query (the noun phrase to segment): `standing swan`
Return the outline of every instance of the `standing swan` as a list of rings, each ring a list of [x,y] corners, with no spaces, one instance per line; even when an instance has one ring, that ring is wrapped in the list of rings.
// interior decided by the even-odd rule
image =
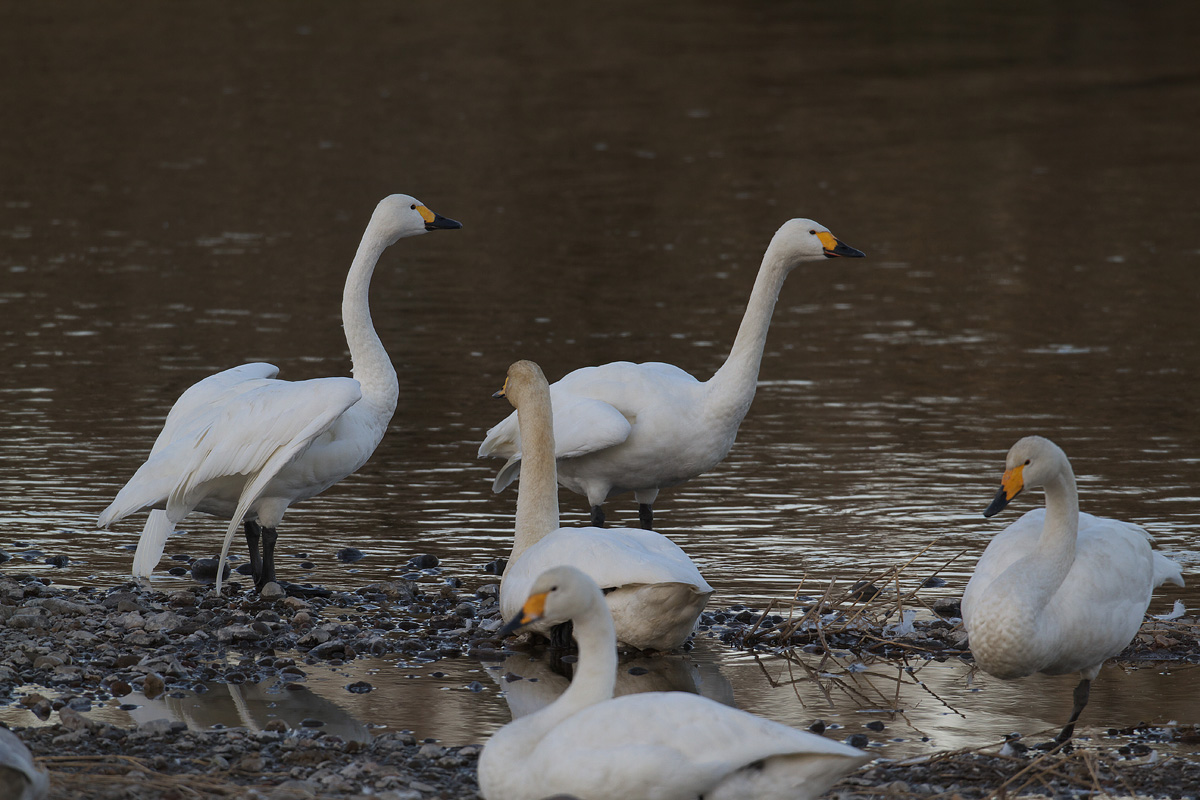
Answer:
[[[670,650],[684,644],[713,590],[681,548],[659,533],[639,529],[559,528],[558,488],[556,475],[554,415],[549,387],[540,366],[527,360],[511,364],[504,387],[495,395],[507,398],[516,410],[525,447],[525,468],[518,492],[514,545],[500,585],[500,610],[505,621],[517,618],[535,580],[547,568],[562,564],[576,565],[607,590],[605,597],[616,626],[616,635],[621,643],[638,649]],[[532,624],[533,629],[545,635],[551,628],[550,624]]]
[[[218,563],[216,591],[220,593],[224,560],[238,524],[244,524],[256,588],[275,579],[274,556],[277,526],[290,505],[316,495],[362,467],[382,439],[399,399],[397,375],[372,323],[368,303],[371,277],[382,252],[398,239],[440,229],[460,229],[461,223],[437,215],[411,196],[395,194],[379,202],[364,233],[345,283],[342,307],[343,323],[353,365],[353,378],[334,377],[293,382],[275,380],[279,368],[261,362],[243,365],[207,377],[186,390],[173,406],[148,458],[97,519],[101,529],[145,508],[153,508],[140,538],[133,566],[133,575],[147,578],[161,558],[167,536],[194,510],[230,520]]]
[[[1137,634],[1155,587],[1167,582],[1184,586],[1180,566],[1150,548],[1148,532],[1136,525],[1079,512],[1075,475],[1064,452],[1048,439],[1033,435],[1019,440],[1008,452],[1002,487],[983,515],[993,517],[1026,487],[1045,488],[1046,508],[1029,511],[992,540],[980,559],[964,593],[962,603],[963,618],[977,665],[989,674],[1008,680],[1039,672],[1052,675],[1080,672],[1081,680],[1075,689],[1073,714],[1055,741],[1061,745],[1071,738],[1075,724],[1088,700],[1090,685],[1105,660],[1120,653]]]
[[[815,798],[846,773],[872,759],[860,750],[685,692],[647,692],[613,698],[617,664],[613,625],[598,584],[577,568],[562,565],[546,571],[535,581],[521,612],[502,632],[543,620],[554,623],[572,619],[580,655],[573,679],[565,692],[546,708],[505,725],[490,738],[479,759],[478,772],[481,791],[486,800],[535,800],[562,795],[588,800],[605,797],[626,800],[749,800],[753,798]]]
[[[705,383],[673,365],[657,362],[642,363],[618,362],[575,370],[553,384],[559,482],[573,492],[587,496],[594,526],[604,526],[603,503],[610,497],[633,490],[643,528],[653,528],[653,504],[660,489],[682,483],[715,467],[728,453],[754,397],[759,369],[773,310],[786,276],[801,263],[840,256],[861,257],[865,254],[838,241],[824,226],[807,219],[792,219],[775,233],[766,251],[733,346],[724,365]],[[507,458],[492,484],[495,493],[504,490],[521,473],[522,443],[515,413],[489,430],[477,455]]]

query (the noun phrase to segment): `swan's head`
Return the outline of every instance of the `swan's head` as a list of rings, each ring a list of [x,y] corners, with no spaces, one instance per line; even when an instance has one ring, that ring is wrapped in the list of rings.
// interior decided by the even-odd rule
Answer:
[[[505,636],[527,625],[541,621],[554,625],[581,617],[595,607],[597,603],[604,604],[604,595],[596,582],[589,576],[577,568],[570,566],[558,566],[545,571],[534,581],[528,598],[523,605],[520,614],[514,618],[498,632],[498,636]]]
[[[393,194],[381,200],[373,213],[369,227],[375,229],[378,233],[389,245],[402,238],[440,229],[457,229],[462,227],[460,222],[437,215],[415,198],[405,194]]]
[[[524,397],[529,397],[532,392],[548,392],[548,383],[541,368],[534,362],[526,360],[521,360],[510,365],[504,385],[501,389],[494,393],[493,397],[500,397],[507,398],[514,408],[519,408]]]
[[[1006,470],[1003,475],[1001,488],[992,502],[983,513],[986,518],[998,513],[1025,488],[1040,488],[1071,468],[1065,452],[1050,440],[1040,436],[1028,436],[1020,440],[1011,447],[1006,458]]]
[[[840,257],[863,258],[864,253],[843,243],[831,234],[828,228],[810,219],[796,218],[784,223],[774,235],[768,249],[784,260],[787,265],[794,266],[801,262]]]

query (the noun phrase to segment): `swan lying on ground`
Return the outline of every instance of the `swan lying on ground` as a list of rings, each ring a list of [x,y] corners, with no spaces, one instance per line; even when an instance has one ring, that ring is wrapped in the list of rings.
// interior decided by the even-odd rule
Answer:
[[[544,709],[509,723],[491,737],[479,758],[478,772],[481,791],[486,800],[536,800],[561,795],[587,800],[697,800],[805,799],[818,796],[842,776],[872,758],[852,747],[770,721],[686,692],[648,692],[613,698],[617,659],[613,625],[599,585],[577,568],[561,565],[545,572],[535,581],[521,614],[503,632],[541,621],[555,623],[572,620],[580,656],[572,683],[560,697]]]
[[[618,362],[575,370],[552,385],[559,482],[571,491],[587,496],[594,526],[604,526],[603,503],[610,497],[633,490],[643,528],[653,528],[653,504],[660,489],[679,484],[713,469],[728,454],[754,397],[759,369],[774,306],[787,275],[801,263],[835,257],[863,257],[863,253],[838,241],[825,227],[808,219],[792,219],[777,230],[764,255],[741,325],[725,364],[705,383],[673,365],[655,362],[642,363]],[[522,473],[523,442],[514,413],[489,430],[477,454],[508,459],[493,481],[493,491],[500,492]]]
[[[136,577],[148,577],[161,558],[168,534],[194,510],[230,520],[218,563],[216,589],[220,593],[223,563],[236,528],[244,524],[256,588],[275,579],[274,551],[277,527],[289,506],[320,493],[362,467],[384,435],[399,398],[396,372],[372,324],[368,301],[370,280],[381,253],[398,239],[440,229],[461,228],[460,223],[437,215],[411,196],[396,194],[381,200],[371,217],[346,280],[342,306],[343,324],[353,363],[353,378],[334,377],[293,382],[275,380],[279,369],[267,363],[245,364],[205,378],[186,390],[174,404],[148,458],[97,520],[102,529],[142,509],[153,508],[140,538],[132,569]]]
[[[694,629],[699,616],[713,590],[686,554],[666,537],[652,531],[623,528],[559,528],[558,486],[556,476],[554,417],[550,389],[539,365],[529,361],[518,361],[510,366],[504,388],[496,394],[507,398],[516,410],[525,447],[525,464],[518,492],[514,545],[501,581],[500,602],[502,617],[507,621],[517,617],[535,579],[547,568],[566,563],[582,569],[606,590],[605,598],[616,625],[616,635],[621,644],[640,649],[669,650],[681,646]],[[531,624],[535,631],[548,634],[549,624]]]
[[[963,618],[976,664],[985,672],[1005,680],[1041,673],[1053,675],[1081,672],[1070,719],[1055,741],[1064,743],[1071,738],[1075,724],[1088,700],[1091,681],[1097,676],[1104,661],[1120,653],[1138,632],[1155,587],[1167,582],[1184,586],[1179,565],[1151,549],[1148,532],[1136,525],[1079,512],[1075,475],[1065,453],[1047,438],[1032,436],[1019,440],[1008,452],[1001,490],[983,514],[989,518],[1000,511],[1025,488],[1045,488],[1046,507],[1028,512],[992,539],[978,563],[961,600]]]

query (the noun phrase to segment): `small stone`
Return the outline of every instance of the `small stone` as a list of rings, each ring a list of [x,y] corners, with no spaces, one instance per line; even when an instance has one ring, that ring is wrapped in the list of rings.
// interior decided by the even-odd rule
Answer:
[[[374,687],[369,683],[365,681],[358,681],[346,686],[346,688],[349,692],[357,694],[363,694],[368,693],[373,690]]]
[[[145,677],[142,689],[142,694],[148,699],[152,700],[160,696],[165,690],[165,682],[161,676],[155,672],[150,672]]]
[[[217,558],[196,559],[191,566],[191,573],[194,580],[201,583],[214,583],[216,578],[217,570]],[[230,568],[228,564],[223,564],[223,579],[227,579],[230,574]]]
[[[61,568],[67,566],[70,561],[69,557],[65,555],[53,555],[55,556],[50,556],[45,559],[45,563],[56,568]]]
[[[359,549],[351,547],[346,547],[337,551],[336,558],[340,561],[346,563],[353,563],[362,560],[366,555]]]
[[[286,597],[286,592],[281,585],[274,581],[270,581],[264,585],[260,591],[260,597],[265,600],[275,601]]]
[[[90,722],[78,711],[68,705],[58,710],[60,723],[69,731],[74,731],[90,727]]]
[[[264,730],[275,733],[286,733],[288,729],[288,725],[284,720],[276,718],[271,720],[264,725]]]
[[[408,566],[414,569],[431,569],[439,566],[440,562],[438,558],[431,554],[419,554],[409,559]]]
[[[847,742],[851,747],[864,748],[870,744],[869,738],[864,734],[858,733],[860,734],[854,734],[847,738]]]
[[[136,729],[141,733],[148,734],[151,736],[164,736],[168,734],[172,731],[172,721],[163,717],[158,719],[150,720],[140,723]]]

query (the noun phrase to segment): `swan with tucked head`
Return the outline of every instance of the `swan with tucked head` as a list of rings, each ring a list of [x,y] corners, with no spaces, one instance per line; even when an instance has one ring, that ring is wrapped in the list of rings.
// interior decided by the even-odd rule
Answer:
[[[625,800],[751,800],[755,798],[787,798],[797,800],[817,797],[842,776],[872,758],[861,751],[686,692],[649,692],[613,697],[618,662],[613,625],[600,586],[582,571],[567,565],[545,571],[534,582],[518,616],[501,633],[538,622],[555,623],[572,620],[580,657],[568,689],[544,709],[509,723],[491,736],[480,757],[477,774],[485,800],[536,800],[561,795],[582,798],[621,798]]]
[[[237,526],[244,525],[256,588],[275,579],[274,551],[277,527],[289,506],[318,494],[359,469],[369,458],[384,435],[398,400],[397,375],[372,323],[368,300],[370,281],[382,251],[400,239],[436,230],[461,228],[461,224],[434,213],[413,197],[397,193],[382,200],[372,215],[346,279],[342,305],[343,325],[353,364],[352,378],[334,377],[293,382],[277,380],[278,367],[264,363],[245,364],[205,378],[185,391],[172,408],[147,459],[98,518],[101,529],[143,509],[152,509],[134,554],[133,575],[148,578],[161,558],[168,535],[194,510],[230,520],[218,563],[216,591],[220,593],[224,560]]]
[[[694,629],[697,620],[713,590],[686,554],[674,542],[653,531],[624,528],[560,528],[556,471],[554,413],[549,387],[540,366],[527,360],[511,364],[503,389],[495,394],[506,397],[516,410],[525,447],[525,464],[518,492],[514,542],[500,588],[500,609],[504,620],[516,619],[534,581],[546,569],[563,563],[582,569],[606,590],[605,598],[616,624],[616,635],[621,644],[638,649],[669,650],[681,646]],[[549,624],[536,623],[530,627],[543,635],[551,630]]]
[[[1137,525],[1080,512],[1074,472],[1063,450],[1046,438],[1031,435],[1018,441],[1008,452],[1001,489],[983,515],[990,517],[1001,511],[1025,488],[1044,488],[1046,508],[1031,510],[993,538],[978,562],[962,598],[962,613],[975,663],[986,672],[1007,681],[1036,673],[1055,675],[1080,672],[1071,718],[1055,740],[1061,744],[1069,740],[1104,661],[1120,653],[1137,633],[1155,588],[1166,582],[1184,586],[1179,565],[1151,549],[1149,533]]]
[[[656,362],[641,363],[617,362],[575,370],[551,385],[560,484],[588,499],[594,527],[604,526],[603,503],[609,498],[632,490],[638,503],[641,526],[649,530],[653,525],[653,504],[660,490],[686,481],[712,469],[726,457],[754,397],[759,370],[774,306],[787,275],[801,263],[838,257],[863,257],[863,253],[840,242],[823,226],[809,219],[792,219],[777,230],[764,255],[741,325],[725,364],[704,383],[674,365]],[[500,492],[521,474],[524,448],[515,412],[489,430],[477,454],[508,459],[493,481],[493,491]]]

